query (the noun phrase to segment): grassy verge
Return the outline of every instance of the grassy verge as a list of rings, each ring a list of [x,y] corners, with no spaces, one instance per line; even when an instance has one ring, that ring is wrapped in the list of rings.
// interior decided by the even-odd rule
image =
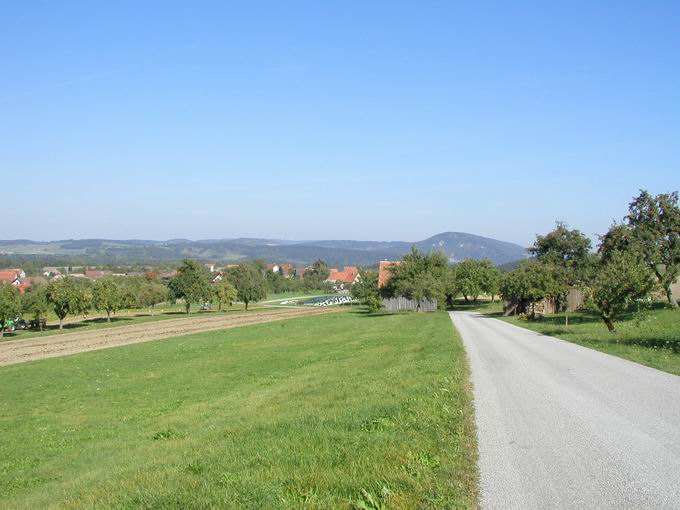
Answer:
[[[548,335],[553,336],[671,373],[680,375],[680,312],[668,309],[659,304],[638,323],[632,314],[625,316],[617,324],[617,333],[609,333],[603,322],[596,314],[589,312],[569,313],[569,327],[565,326],[565,314],[551,315],[537,321],[522,320],[517,317],[501,317],[499,313],[489,313],[510,323]]]
[[[467,366],[461,343],[446,314],[368,315],[355,311],[200,334],[0,368],[0,429],[0,508],[470,508],[477,504],[476,452]]]

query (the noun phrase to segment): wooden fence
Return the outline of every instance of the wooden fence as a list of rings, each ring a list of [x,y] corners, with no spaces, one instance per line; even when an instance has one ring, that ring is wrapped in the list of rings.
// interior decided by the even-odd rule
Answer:
[[[392,312],[405,310],[427,312],[436,312],[438,304],[437,300],[423,300],[419,302],[408,299],[402,296],[382,299],[382,304],[385,310]]]

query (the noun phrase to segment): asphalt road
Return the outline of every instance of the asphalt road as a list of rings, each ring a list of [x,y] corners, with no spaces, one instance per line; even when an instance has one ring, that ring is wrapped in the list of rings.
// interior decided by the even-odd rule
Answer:
[[[680,509],[680,378],[663,372],[473,313],[453,312],[451,316],[463,339],[471,366],[480,454],[482,509],[610,508],[615,509]]]

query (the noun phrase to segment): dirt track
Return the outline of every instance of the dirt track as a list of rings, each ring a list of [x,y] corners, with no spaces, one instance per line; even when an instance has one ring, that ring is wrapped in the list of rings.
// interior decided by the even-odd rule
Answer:
[[[309,315],[316,315],[334,311],[328,308],[315,307],[307,309],[282,309],[253,313],[234,313],[203,317],[194,317],[148,322],[136,325],[121,326],[87,331],[44,336],[23,340],[0,342],[0,366],[65,355],[178,336],[207,331],[225,329]]]

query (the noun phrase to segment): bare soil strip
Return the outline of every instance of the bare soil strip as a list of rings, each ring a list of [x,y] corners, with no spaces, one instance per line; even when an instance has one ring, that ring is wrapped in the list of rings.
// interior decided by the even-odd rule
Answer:
[[[339,310],[322,307],[313,308],[275,309],[267,312],[228,314],[214,316],[182,318],[151,322],[141,324],[39,337],[22,340],[9,341],[0,343],[0,366],[102,349],[207,331],[225,329],[310,315],[316,315]]]

